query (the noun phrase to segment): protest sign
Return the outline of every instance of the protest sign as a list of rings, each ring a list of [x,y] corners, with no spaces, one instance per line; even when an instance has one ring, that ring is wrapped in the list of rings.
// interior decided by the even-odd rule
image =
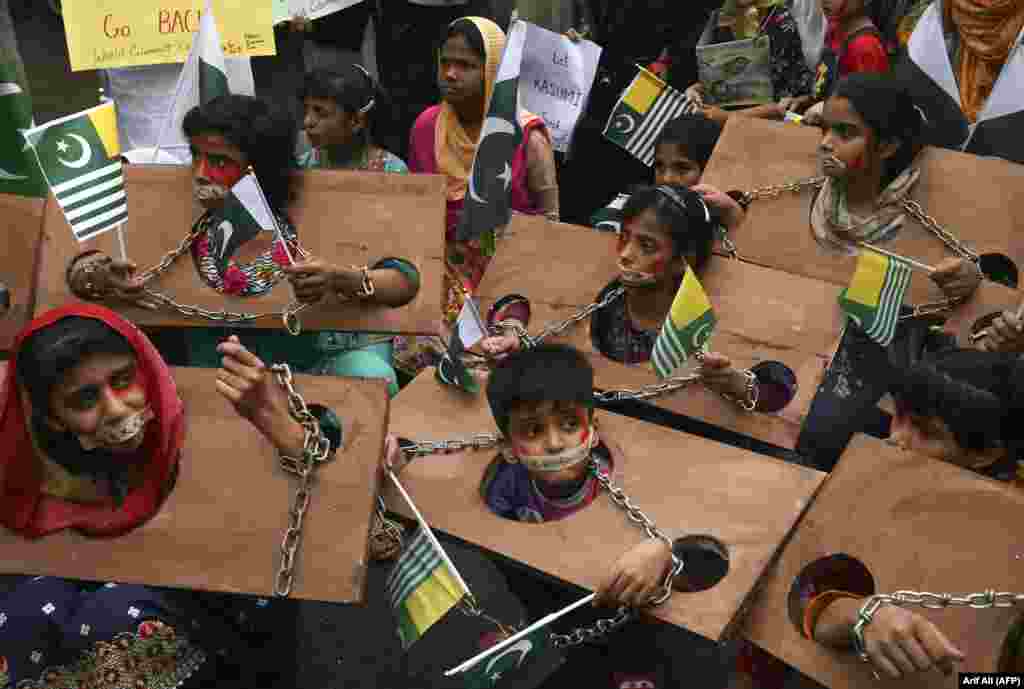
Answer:
[[[582,112],[595,77],[597,65],[602,51],[601,47],[590,41],[574,42],[564,36],[527,23],[526,41],[520,69],[520,104],[526,109],[542,117],[550,132],[554,150],[564,152],[568,150],[571,135]]]
[[[154,2],[135,3],[124,0],[63,0],[63,10],[70,63],[72,71],[183,62],[188,55],[194,34],[198,31],[204,0],[161,0]],[[270,1],[252,3],[245,0],[214,0],[213,6],[225,57],[267,56],[276,54],[272,25],[272,10]]]
[[[309,19],[317,19],[360,3],[365,0],[273,0],[273,24],[283,23],[293,17],[303,17]]]

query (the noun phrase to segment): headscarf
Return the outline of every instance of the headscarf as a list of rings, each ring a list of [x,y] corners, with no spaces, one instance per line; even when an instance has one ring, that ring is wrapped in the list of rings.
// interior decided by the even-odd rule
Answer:
[[[468,185],[468,181],[478,141],[470,138],[459,120],[453,106],[442,100],[435,130],[435,154],[439,172],[445,175],[447,182],[447,197],[451,202],[464,198]],[[485,111],[490,102],[506,40],[505,34],[499,26],[490,20],[482,17],[465,17],[455,21],[468,20],[480,33],[485,50],[486,58],[484,68],[484,101]]]
[[[943,20],[946,27],[955,28],[959,36],[959,59],[954,68],[959,86],[963,112],[970,122],[976,122],[979,114],[992,90],[996,80],[1024,26],[1024,4],[1017,0],[946,0],[943,4]]]
[[[30,323],[16,338],[6,377],[0,386],[0,524],[31,539],[70,527],[93,536],[115,536],[138,526],[154,515],[164,500],[175,473],[184,437],[184,409],[168,367],[150,341],[136,326],[102,306],[76,303],[49,311]],[[124,337],[136,355],[139,375],[149,404],[156,416],[146,429],[144,441],[136,453],[145,460],[142,483],[127,494],[119,508],[110,500],[88,504],[72,502],[47,495],[42,490],[42,468],[38,450],[31,434],[31,403],[17,380],[17,357],[27,337],[71,315],[99,320]]]

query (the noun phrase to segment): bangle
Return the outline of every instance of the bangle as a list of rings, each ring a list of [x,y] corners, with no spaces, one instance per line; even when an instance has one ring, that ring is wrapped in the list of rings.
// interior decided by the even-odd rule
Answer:
[[[375,291],[375,286],[371,277],[368,266],[365,265],[358,269],[362,272],[362,282],[359,290],[355,294],[356,298],[364,299],[374,295]]]
[[[754,411],[759,400],[759,388],[756,376],[750,369],[742,371],[746,378],[746,388],[744,398],[739,398],[724,392],[720,393],[724,399],[728,400],[737,404],[746,411]]]
[[[891,602],[891,597],[887,595],[881,595],[877,594],[868,598],[866,602],[859,608],[857,621],[853,626],[851,632],[854,648],[861,660],[869,663],[869,659],[864,638],[865,627],[872,622],[874,616],[880,607]]]
[[[804,611],[802,629],[803,636],[809,640],[813,640],[816,627],[819,619],[826,609],[834,602],[841,599],[859,599],[863,596],[840,590],[827,590],[813,597],[808,603]]]

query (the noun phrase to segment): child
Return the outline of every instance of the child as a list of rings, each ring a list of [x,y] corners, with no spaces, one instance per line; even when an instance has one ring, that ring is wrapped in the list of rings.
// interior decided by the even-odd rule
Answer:
[[[649,362],[655,342],[688,266],[699,276],[710,257],[715,223],[709,205],[729,209],[724,215],[742,219],[743,213],[731,198],[710,187],[704,187],[704,198],[697,191],[678,187],[642,187],[632,195],[622,210],[622,229],[615,241],[615,249],[619,257],[620,276],[597,294],[599,300],[618,286],[625,288],[624,297],[593,313],[591,324],[592,338],[596,347],[607,357],[629,365]],[[710,388],[742,401],[755,396],[748,373],[733,368],[728,357],[708,353],[701,364],[704,381]],[[517,324],[525,328],[527,319],[525,304],[511,300],[488,316],[491,324]],[[510,335],[485,338],[481,346],[486,354],[499,357],[521,346],[517,337]]]
[[[662,131],[656,144],[654,169],[656,185],[693,187],[699,184],[701,177],[720,135],[722,128],[717,122],[696,114],[682,116],[669,122]],[[609,204],[592,215],[591,224],[596,229],[617,232],[621,229],[622,210],[629,198],[629,194],[624,193],[619,195]]]
[[[353,64],[341,72],[317,68],[307,73],[300,95],[304,110],[303,128],[313,148],[299,157],[299,168],[328,168],[400,173],[408,173],[407,165],[396,156],[373,143],[374,117],[381,107],[383,96],[378,86],[365,68],[358,64]]]

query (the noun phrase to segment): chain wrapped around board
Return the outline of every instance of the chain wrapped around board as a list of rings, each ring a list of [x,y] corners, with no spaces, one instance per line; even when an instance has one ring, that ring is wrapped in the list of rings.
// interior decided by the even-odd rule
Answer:
[[[681,574],[684,568],[684,561],[673,552],[672,541],[657,526],[652,519],[636,506],[620,487],[615,484],[610,476],[600,471],[597,462],[591,458],[588,462],[588,469],[598,482],[607,492],[612,503],[625,512],[629,520],[645,531],[649,538],[659,540],[666,544],[671,554],[672,562],[659,593],[647,603],[650,607],[664,604],[672,595],[674,579]],[[409,460],[434,454],[459,452],[467,450],[484,450],[500,447],[504,442],[504,437],[496,433],[478,433],[466,438],[460,438],[437,441],[401,441],[401,450]],[[600,640],[636,617],[638,610],[622,605],[617,610],[614,617],[598,619],[592,626],[576,628],[567,634],[550,633],[550,638],[555,648],[565,648]],[[480,617],[481,611],[472,607],[464,612]]]
[[[271,369],[282,388],[287,392],[290,414],[304,428],[304,443],[301,457],[290,457],[283,454],[279,456],[280,465],[283,470],[297,477],[298,484],[289,514],[289,524],[284,534],[280,548],[281,554],[280,566],[275,579],[274,596],[285,597],[290,595],[294,581],[295,558],[301,543],[305,516],[310,506],[316,470],[320,465],[334,459],[330,442],[321,429],[316,417],[309,410],[305,401],[295,388],[292,373],[288,364],[272,364]]]

